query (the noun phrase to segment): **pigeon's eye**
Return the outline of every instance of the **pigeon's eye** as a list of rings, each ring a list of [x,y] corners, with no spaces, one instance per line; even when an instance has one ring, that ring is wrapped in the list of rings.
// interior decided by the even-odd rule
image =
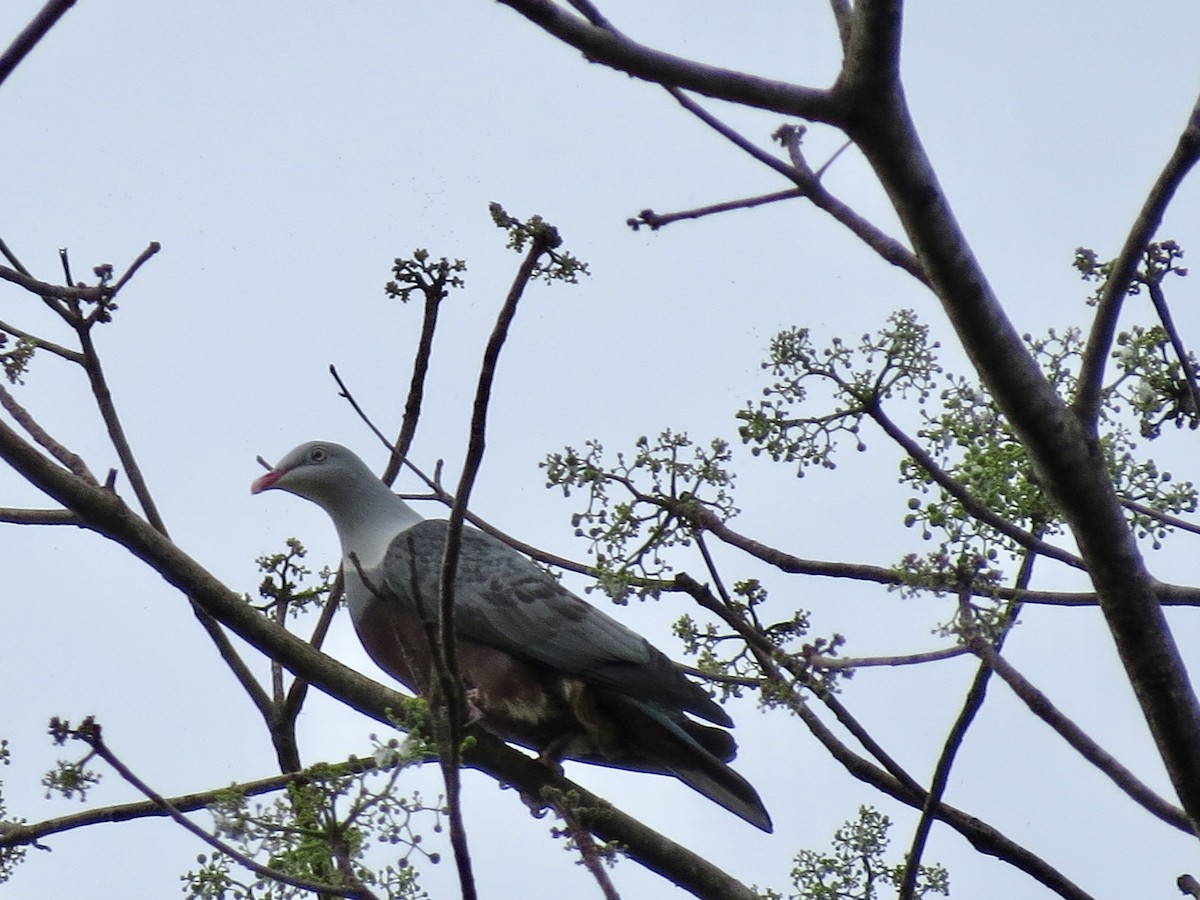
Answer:
[[[315,447],[309,451],[308,458],[311,463],[323,463],[328,457],[328,452],[326,448],[322,447]]]

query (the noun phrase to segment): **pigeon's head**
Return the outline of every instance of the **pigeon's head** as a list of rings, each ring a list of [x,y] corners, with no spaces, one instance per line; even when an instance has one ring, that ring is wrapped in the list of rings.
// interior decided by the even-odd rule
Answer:
[[[366,465],[353,452],[338,444],[324,441],[313,441],[298,446],[287,454],[270,470],[252,483],[251,493],[256,494],[273,489],[283,490],[309,500],[330,511],[351,502],[364,491],[378,490],[383,486]]]

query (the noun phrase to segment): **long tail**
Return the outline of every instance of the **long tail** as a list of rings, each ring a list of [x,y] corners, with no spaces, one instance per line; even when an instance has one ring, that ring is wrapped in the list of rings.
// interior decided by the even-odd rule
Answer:
[[[757,792],[749,782],[724,762],[732,758],[736,749],[732,736],[722,730],[700,725],[677,713],[672,713],[645,703],[630,704],[625,721],[636,738],[633,744],[647,769],[668,772],[711,800],[753,825],[768,833],[774,831],[771,818]]]
[[[667,729],[679,737],[680,746],[662,761],[665,768],[689,786],[751,824],[768,833],[774,831],[771,818],[756,790],[744,777],[713,756],[676,722],[667,716],[663,716]]]

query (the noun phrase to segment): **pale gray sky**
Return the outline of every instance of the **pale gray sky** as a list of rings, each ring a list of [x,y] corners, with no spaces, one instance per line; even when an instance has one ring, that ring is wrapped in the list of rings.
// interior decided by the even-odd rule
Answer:
[[[335,536],[321,512],[288,497],[248,495],[257,453],[273,460],[304,438],[335,438],[379,464],[383,456],[325,373],[333,362],[388,432],[398,420],[420,313],[383,298],[392,259],[417,247],[468,261],[468,289],[448,302],[415,461],[458,472],[480,351],[517,262],[486,215],[489,200],[554,222],[595,274],[578,287],[539,288],[527,294],[501,365],[475,510],[508,531],[560,554],[584,555],[568,524],[573,502],[543,489],[542,455],[596,436],[615,452],[664,427],[735,439],[734,411],[766,384],[758,365],[771,334],[793,324],[854,339],[906,305],[948,337],[934,300],[809,206],[783,205],[633,234],[623,222],[646,206],[664,212],[787,187],[680,109],[663,91],[585,62],[500,5],[482,2],[80,2],[0,89],[0,234],[39,278],[57,279],[57,248],[69,247],[77,278],[101,261],[123,268],[152,239],[164,248],[123,293],[116,323],[98,335],[118,403],[175,540],[235,589],[255,591],[254,557],[298,534],[317,565],[337,559]],[[910,7],[904,55],[908,95],[927,147],[977,253],[1022,330],[1085,322],[1082,286],[1069,264],[1080,243],[1112,256],[1195,99],[1200,11],[1192,2],[967,4],[932,0]],[[60,754],[43,735],[48,716],[95,714],[125,761],[166,795],[270,774],[272,757],[263,728],[192,619],[185,600],[119,550],[81,532],[10,527],[1,529],[0,730],[16,757],[1,773],[10,814],[41,820],[76,807],[42,800],[38,779]],[[1083,765],[997,685],[963,752],[946,798],[1030,846],[1098,897],[1173,896],[1175,875],[1198,868],[1195,843],[1150,818]],[[766,837],[673,781],[574,765],[568,774],[749,882],[782,889],[796,849],[820,846],[864,802],[892,815],[897,858],[915,817],[846,776],[798,723],[735,703],[740,769],[759,789],[777,824]],[[889,564],[913,547],[890,446],[869,434],[870,454],[845,453],[840,470],[799,479],[738,447],[740,528],[806,557]],[[619,2],[601,6],[627,34],[676,53],[821,87],[836,71],[836,38],[826,3]],[[1097,613],[1031,610],[1008,644],[1012,658],[1070,714],[1155,787],[1167,786]],[[52,837],[3,888],[17,900],[76,893],[82,876],[96,896],[171,897],[200,847],[167,823],[142,821]],[[487,896],[592,896],[597,889],[510,792],[470,776],[466,811],[481,883]],[[781,578],[730,557],[730,578],[763,575],[779,604],[812,608],[815,634],[847,633],[854,655],[931,648],[944,606],[851,585]],[[962,660],[921,672],[861,673],[844,699],[918,778],[927,778],[973,668]],[[101,471],[115,464],[79,375],[41,357],[19,396],[52,432]],[[955,833],[936,828],[926,857],[950,866],[955,896],[985,900],[1040,894],[1024,875],[975,853]],[[315,696],[303,720],[305,761],[364,752],[373,725]],[[865,166],[850,152],[828,174],[827,185],[890,232],[898,230]],[[678,657],[668,623],[688,607],[678,598],[615,613]],[[53,339],[67,338],[29,294],[0,289],[0,317]],[[1194,181],[1179,194],[1163,232],[1196,250],[1200,204]],[[627,897],[676,897],[672,888],[625,861],[613,876]],[[1149,560],[1160,578],[1188,581],[1193,557],[1185,541]],[[12,0],[0,6],[0,43],[8,42],[42,3]],[[765,145],[779,118],[712,106]],[[0,506],[42,505],[34,490],[0,471]],[[343,620],[328,649],[375,674]],[[1176,291],[1176,315],[1194,344],[1200,326],[1186,281]],[[816,163],[839,146],[839,136],[814,128],[807,144]],[[1187,461],[1195,436],[1170,436],[1156,456]],[[110,774],[90,803],[117,803],[133,796]],[[448,862],[423,876],[436,897],[453,890]],[[1193,613],[1172,614],[1186,648],[1200,641]],[[432,767],[410,781],[435,796],[439,781]],[[1056,576],[1042,586],[1081,586]]]

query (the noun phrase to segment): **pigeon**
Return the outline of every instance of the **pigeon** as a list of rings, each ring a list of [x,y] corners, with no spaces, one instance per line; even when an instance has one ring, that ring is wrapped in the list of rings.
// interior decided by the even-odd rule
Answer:
[[[726,764],[736,755],[736,742],[725,729],[734,725],[725,710],[643,637],[572,593],[530,559],[485,532],[465,527],[454,585],[454,617],[457,657],[472,720],[500,738],[533,750],[552,766],[566,759],[649,773],[669,774],[763,831],[772,832],[771,818],[752,785]],[[424,519],[384,484],[355,453],[333,442],[317,441],[299,445],[251,485],[252,494],[278,489],[314,502],[331,517],[340,539],[347,605],[359,640],[378,666],[418,695],[431,696],[437,677],[430,641],[439,612],[439,585],[448,521]]]

